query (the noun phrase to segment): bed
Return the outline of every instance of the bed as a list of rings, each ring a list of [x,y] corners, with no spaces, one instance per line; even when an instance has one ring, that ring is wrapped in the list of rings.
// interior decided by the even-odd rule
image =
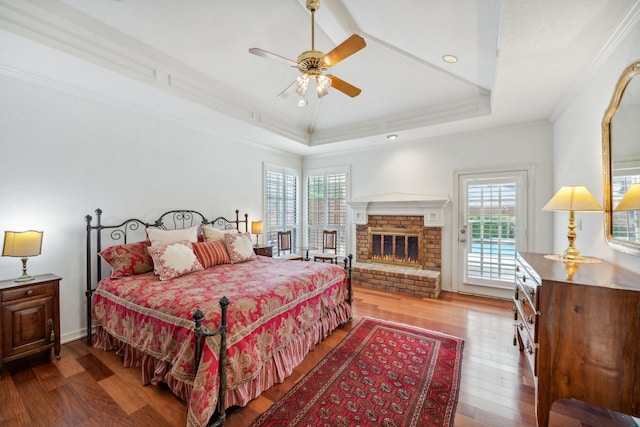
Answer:
[[[344,265],[287,260],[259,256],[247,253],[248,218],[241,219],[237,210],[234,221],[220,216],[211,221],[197,211],[179,210],[166,212],[153,221],[130,219],[115,225],[102,225],[102,211],[97,209],[95,223],[90,215],[85,216],[87,233],[87,343],[101,349],[120,352],[125,366],[141,366],[143,384],[165,383],[175,395],[187,402],[187,426],[224,425],[226,408],[244,405],[274,384],[282,382],[314,347],[341,324],[351,319],[350,257],[345,258]],[[157,244],[156,236],[178,238],[189,232],[189,239]],[[187,266],[184,273],[175,269],[175,259]],[[219,241],[211,238],[222,236],[226,253],[221,253]]]

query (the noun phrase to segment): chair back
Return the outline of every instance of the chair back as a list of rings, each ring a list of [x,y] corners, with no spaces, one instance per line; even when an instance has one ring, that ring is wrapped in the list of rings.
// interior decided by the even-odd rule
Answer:
[[[337,230],[323,230],[323,246],[322,250],[323,254],[326,250],[332,250],[337,255]]]
[[[280,256],[283,252],[288,253],[292,253],[292,230],[286,231],[279,231],[277,234],[277,246],[278,256]]]

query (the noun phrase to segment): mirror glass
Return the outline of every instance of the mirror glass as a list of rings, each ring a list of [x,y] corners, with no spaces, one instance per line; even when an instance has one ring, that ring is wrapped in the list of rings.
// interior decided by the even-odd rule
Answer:
[[[603,129],[603,158],[605,209],[605,229],[607,241],[613,248],[626,252],[640,255],[640,209],[616,210],[620,202],[632,185],[640,182],[640,62],[635,62],[625,69],[617,84],[610,104],[605,114],[602,125]]]

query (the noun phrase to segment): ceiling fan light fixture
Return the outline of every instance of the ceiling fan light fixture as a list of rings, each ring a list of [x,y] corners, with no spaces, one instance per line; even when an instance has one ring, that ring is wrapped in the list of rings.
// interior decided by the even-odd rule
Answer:
[[[297,86],[296,91],[300,96],[304,97],[308,88],[309,84],[309,77],[310,77],[308,73],[305,73],[301,75],[296,79]]]
[[[320,74],[319,74],[315,76],[316,84],[316,89],[318,97],[319,98],[321,98],[328,94],[328,90],[331,85],[331,80],[328,76]]]

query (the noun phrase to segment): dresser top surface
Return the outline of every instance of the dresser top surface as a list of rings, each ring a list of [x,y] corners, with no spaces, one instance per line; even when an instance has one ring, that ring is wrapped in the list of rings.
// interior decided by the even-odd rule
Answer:
[[[620,267],[614,265],[606,261],[595,263],[571,263],[572,265],[562,261],[553,260],[545,258],[545,254],[535,253],[520,252],[519,255],[540,277],[544,281],[564,282],[587,286],[597,286],[620,289],[624,289],[636,291],[640,291],[640,275]],[[572,267],[574,269],[573,276],[570,275],[569,271]]]

